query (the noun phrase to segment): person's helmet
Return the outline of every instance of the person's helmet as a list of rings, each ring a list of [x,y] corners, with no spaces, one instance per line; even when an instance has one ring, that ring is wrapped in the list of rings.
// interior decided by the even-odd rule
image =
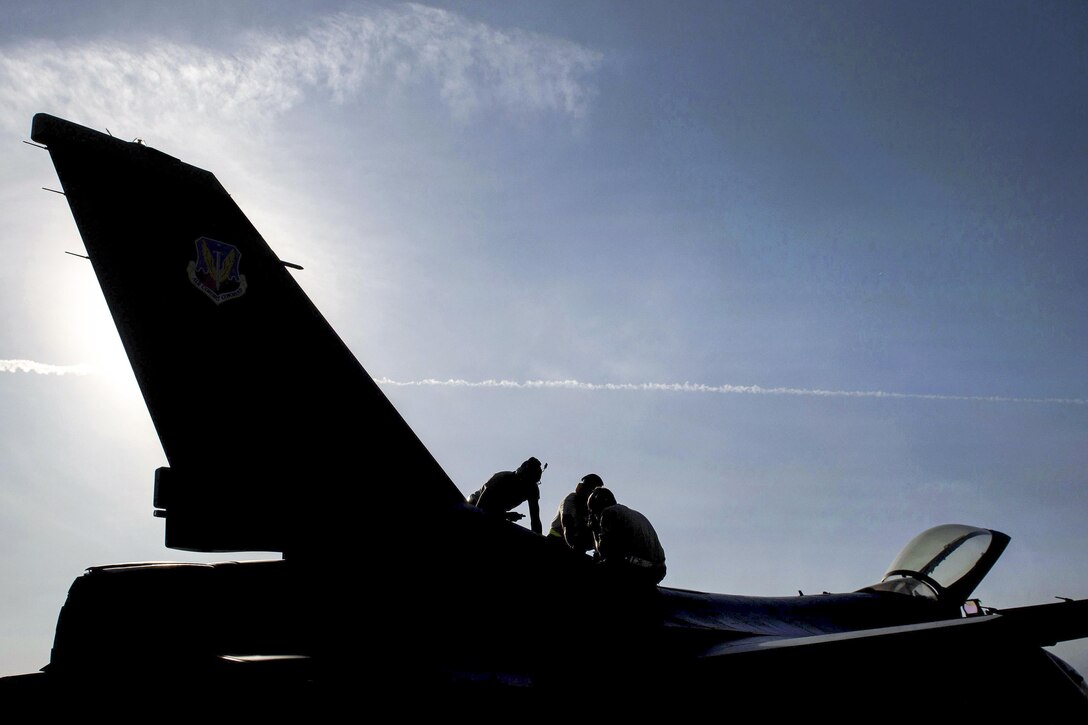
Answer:
[[[601,511],[617,503],[615,496],[609,489],[602,487],[593,491],[590,495],[587,504],[590,513],[595,516],[599,515]]]

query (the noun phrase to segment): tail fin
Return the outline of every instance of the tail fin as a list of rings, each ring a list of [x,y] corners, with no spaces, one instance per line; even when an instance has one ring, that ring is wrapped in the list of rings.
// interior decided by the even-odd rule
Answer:
[[[167,547],[204,551],[301,550],[333,538],[347,544],[349,516],[388,491],[386,468],[393,468],[399,485],[412,487],[412,509],[437,510],[463,501],[460,492],[297,284],[213,174],[136,142],[129,143],[42,113],[33,118],[32,139],[47,146],[171,467],[157,478],[156,504],[165,510]]]

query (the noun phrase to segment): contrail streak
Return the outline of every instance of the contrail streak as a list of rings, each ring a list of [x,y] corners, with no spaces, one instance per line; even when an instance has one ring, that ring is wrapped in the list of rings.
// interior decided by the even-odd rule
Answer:
[[[86,375],[94,372],[92,367],[84,364],[68,365],[55,365],[20,359],[0,360],[0,372],[17,373],[33,373],[45,375]]]
[[[517,389],[564,389],[590,391],[638,391],[824,397],[903,399],[1005,403],[1023,403],[1069,405],[1088,405],[1088,400],[1077,398],[1058,398],[958,395],[877,391],[857,391],[814,389],[783,387],[764,387],[756,385],[710,385],[686,382],[682,383],[592,383],[575,380],[532,380],[522,381],[489,379],[480,381],[457,379],[442,380],[431,378],[413,381],[399,381],[384,377],[374,379],[380,385],[399,387],[449,387]],[[27,360],[0,360],[0,372],[24,372],[50,375],[85,375],[94,373],[93,367],[84,364],[68,365],[53,365]]]
[[[398,381],[387,378],[379,378],[375,381],[381,385],[404,387],[424,387],[428,386],[521,389],[567,389],[593,391],[644,391],[793,396],[904,399],[1006,403],[1023,403],[1073,405],[1088,405],[1088,400],[1076,398],[1054,398],[957,395],[876,391],[850,391],[777,387],[769,388],[756,385],[711,385],[691,383],[590,383],[573,380],[532,380],[524,381],[498,380],[470,381],[458,379],[438,380]]]

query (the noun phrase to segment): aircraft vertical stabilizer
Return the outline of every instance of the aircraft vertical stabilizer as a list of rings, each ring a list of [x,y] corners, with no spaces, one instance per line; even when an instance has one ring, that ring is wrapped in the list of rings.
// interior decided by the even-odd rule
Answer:
[[[351,543],[350,520],[367,500],[385,493],[384,466],[395,466],[398,480],[412,487],[413,510],[424,513],[464,502],[460,492],[311,302],[214,175],[137,142],[129,143],[43,113],[33,120],[32,139],[47,146],[170,465],[156,477],[156,505],[165,516],[168,547],[208,551],[302,551],[322,545]]]

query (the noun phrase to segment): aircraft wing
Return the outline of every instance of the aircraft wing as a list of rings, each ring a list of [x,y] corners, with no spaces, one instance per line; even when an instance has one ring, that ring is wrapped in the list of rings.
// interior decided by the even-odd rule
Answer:
[[[694,698],[717,682],[744,682],[747,691],[769,693],[788,678],[793,698],[810,698],[815,702],[848,682],[853,706],[882,707],[904,700],[903,683],[910,683],[909,699],[924,708],[937,705],[958,716],[987,714],[999,717],[1009,714],[1006,708],[1029,702],[1052,708],[1052,715],[1088,717],[1088,689],[1078,673],[1040,646],[1088,636],[1088,600],[1007,609],[993,614],[898,626],[798,637],[750,637],[708,646],[681,675]],[[792,712],[796,712],[796,700],[787,708]]]
[[[1088,636],[1088,600],[1073,601],[1008,609],[993,614],[923,623],[798,637],[754,637],[713,645],[700,655],[704,658],[711,658],[801,648],[861,646],[876,642],[895,645],[896,641],[919,643],[931,638],[945,638],[993,636],[996,629],[1003,635],[1036,646],[1047,646]]]
[[[999,614],[1018,636],[1042,646],[1049,646],[1061,642],[1088,637],[1088,600],[1076,600],[1048,604],[1002,609]]]

